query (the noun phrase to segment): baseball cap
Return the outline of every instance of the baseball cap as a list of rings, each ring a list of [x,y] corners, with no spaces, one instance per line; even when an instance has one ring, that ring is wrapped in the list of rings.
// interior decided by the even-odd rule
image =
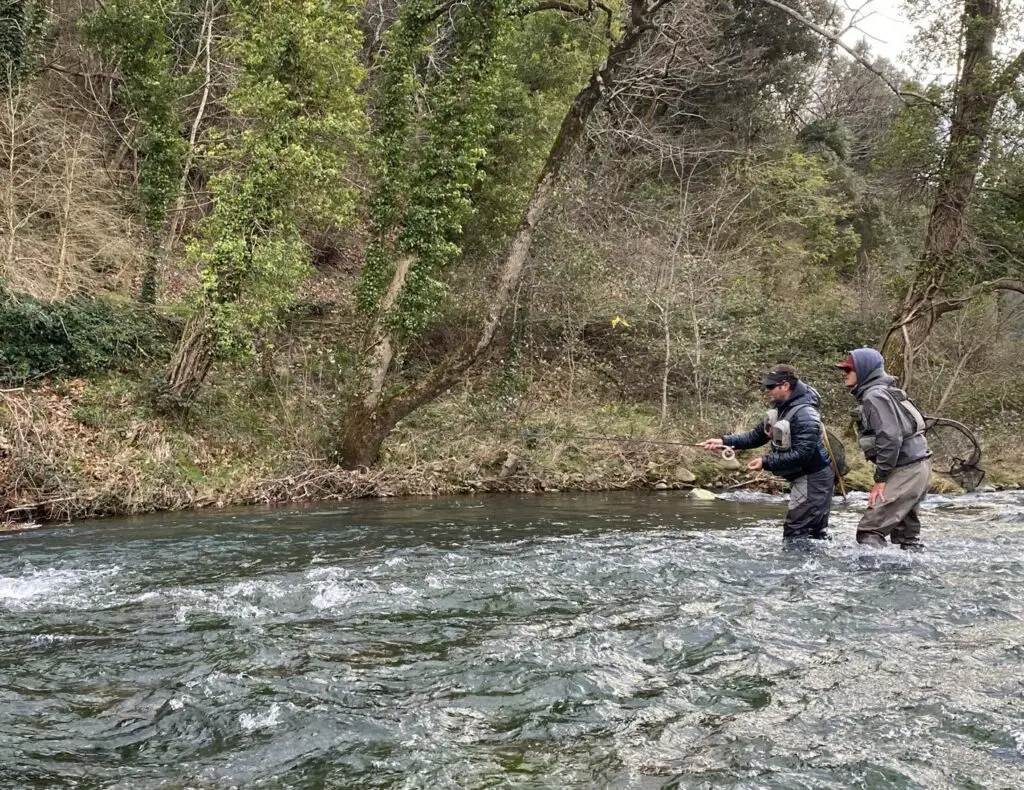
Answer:
[[[765,387],[773,387],[785,382],[794,383],[799,379],[794,367],[787,365],[777,365],[763,375],[760,381],[761,385]]]

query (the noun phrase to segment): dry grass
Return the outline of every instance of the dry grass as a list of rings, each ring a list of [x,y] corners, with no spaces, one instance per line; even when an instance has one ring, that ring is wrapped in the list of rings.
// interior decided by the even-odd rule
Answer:
[[[94,119],[48,104],[29,89],[0,96],[0,240],[0,276],[11,290],[44,299],[60,299],[77,292],[131,292],[137,283],[145,252],[141,226],[125,209],[125,196],[112,179],[103,156],[102,137],[93,127]]]

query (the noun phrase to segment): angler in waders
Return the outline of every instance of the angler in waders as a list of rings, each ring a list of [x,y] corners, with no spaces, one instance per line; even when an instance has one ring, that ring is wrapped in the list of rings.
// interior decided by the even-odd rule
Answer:
[[[746,467],[753,471],[764,469],[789,481],[791,485],[789,505],[783,526],[783,538],[788,541],[809,539],[822,540],[830,538],[827,531],[835,478],[823,441],[823,429],[819,412],[820,398],[814,389],[799,379],[794,368],[781,364],[771,370],[760,380],[771,405],[764,420],[748,432],[709,439],[701,443],[705,449],[714,450],[727,446],[739,449],[751,449],[770,443],[770,452],[749,462]]]
[[[858,434],[858,442],[867,459],[875,465],[874,484],[869,494],[868,508],[858,524],[856,535],[857,542],[876,547],[885,547],[887,537],[904,550],[921,550],[919,507],[927,491],[930,474],[930,453],[925,435],[924,417],[903,391],[895,386],[895,378],[885,373],[883,356],[874,348],[859,348],[850,352],[846,359],[835,365],[843,371],[844,383],[860,404],[853,414]]]

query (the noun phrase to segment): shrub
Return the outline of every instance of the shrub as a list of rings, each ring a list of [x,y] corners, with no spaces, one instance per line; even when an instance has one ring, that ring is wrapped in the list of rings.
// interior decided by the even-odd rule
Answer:
[[[0,384],[17,385],[47,376],[62,377],[83,375],[110,370],[129,370],[166,353],[167,339],[154,313],[142,305],[108,298],[79,297],[57,302],[46,302],[19,295],[0,305]]]

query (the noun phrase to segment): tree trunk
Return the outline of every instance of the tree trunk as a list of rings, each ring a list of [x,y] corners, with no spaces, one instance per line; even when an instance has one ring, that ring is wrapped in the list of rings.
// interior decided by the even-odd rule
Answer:
[[[214,346],[214,339],[206,323],[205,310],[199,309],[190,319],[186,325],[183,335],[177,346],[174,358],[165,379],[166,394],[177,408],[187,407],[194,397],[212,366]]]
[[[398,420],[385,419],[385,415],[378,409],[371,409],[360,403],[351,403],[346,411],[340,432],[335,442],[336,450],[336,462],[341,466],[348,469],[373,466],[379,459],[380,449],[385,439],[397,424]]]
[[[915,276],[898,315],[888,330],[882,348],[888,371],[902,379],[903,387],[912,382],[914,359],[927,340],[938,316],[935,306],[942,298],[946,280],[965,235],[976,180],[990,133],[995,109],[999,100],[1013,83],[1010,72],[1020,66],[1015,62],[1001,76],[994,73],[994,44],[1000,25],[998,0],[964,0],[964,43],[962,63],[956,86],[949,135],[938,187]]]
[[[438,397],[460,381],[464,373],[485,356],[514,293],[520,283],[537,224],[545,211],[556,186],[562,167],[581,137],[591,116],[614,81],[619,70],[650,26],[650,17],[671,0],[653,3],[645,12],[642,0],[633,0],[633,21],[622,39],[610,48],[604,64],[592,74],[586,86],[577,94],[563,119],[559,131],[500,268],[498,278],[478,334],[423,377],[395,395],[385,399],[381,393],[392,359],[390,338],[384,335],[371,344],[371,351],[377,348],[376,363],[366,366],[366,374],[372,384],[350,399],[335,445],[338,462],[348,468],[371,466],[377,462],[382,444],[400,420]],[[370,335],[375,338],[379,328],[375,328]],[[383,346],[389,353],[379,353]]]

